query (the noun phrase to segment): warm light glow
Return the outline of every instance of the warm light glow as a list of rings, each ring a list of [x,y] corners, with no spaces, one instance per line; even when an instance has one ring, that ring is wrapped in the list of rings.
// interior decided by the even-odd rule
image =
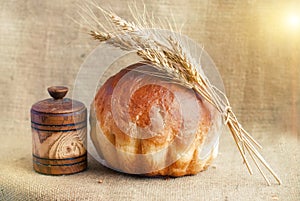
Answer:
[[[296,29],[300,28],[300,17],[295,14],[290,14],[287,19],[287,22],[290,27],[294,29]]]

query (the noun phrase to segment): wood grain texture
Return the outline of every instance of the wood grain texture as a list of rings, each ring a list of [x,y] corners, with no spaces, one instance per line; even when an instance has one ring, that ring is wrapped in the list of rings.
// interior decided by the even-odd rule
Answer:
[[[71,174],[83,171],[87,168],[87,144],[86,140],[87,136],[87,111],[85,108],[74,113],[60,114],[42,113],[31,110],[32,143],[33,165],[35,171],[44,174],[56,175]],[[64,111],[70,109],[64,108]],[[64,100],[57,100],[62,101]]]
[[[61,132],[41,131],[35,130],[37,129],[32,129],[33,137],[33,155],[41,158],[50,159],[59,159],[74,158],[86,154],[86,128],[75,131]]]
[[[60,113],[56,114],[44,113],[36,112],[35,110],[31,110],[31,118],[32,126],[36,128],[45,129],[49,126],[53,126],[51,125],[57,126],[61,125],[60,126],[64,127],[64,125],[69,125],[70,127],[70,123],[74,128],[80,128],[83,126],[79,125],[84,123],[86,126],[87,112],[85,108],[84,109],[73,113],[69,113],[61,114]],[[54,130],[59,128],[53,128]]]
[[[70,99],[64,97],[68,91],[68,87],[58,86],[48,87],[48,91],[52,98],[46,99],[38,102],[33,105],[31,109],[32,144],[33,166],[34,170],[40,173],[54,175],[71,174],[83,171],[87,166],[87,144],[86,140],[87,134],[87,111],[83,103]]]
[[[70,174],[79,172],[85,170],[87,166],[86,136],[86,127],[81,129],[73,131],[63,132],[43,131],[32,128],[33,147],[32,151],[33,155],[33,166],[36,171],[40,173],[54,175]]]

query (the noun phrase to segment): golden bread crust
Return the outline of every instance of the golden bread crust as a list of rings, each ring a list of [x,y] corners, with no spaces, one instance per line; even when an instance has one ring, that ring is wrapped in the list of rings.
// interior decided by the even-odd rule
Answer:
[[[195,108],[195,112],[201,113],[197,130],[196,128],[192,139],[188,139],[184,136],[179,138],[183,122],[181,115],[180,103],[176,98],[173,92],[175,91],[185,98],[191,97],[193,92],[180,85],[172,83],[166,85],[162,85],[162,79],[151,75],[144,75],[142,79],[129,75],[129,79],[120,81],[125,75],[131,72],[142,64],[135,64],[121,71],[107,80],[98,90],[91,108],[91,136],[97,150],[106,161],[108,165],[115,169],[128,173],[141,172],[141,168],[152,170],[143,174],[150,176],[164,175],[176,177],[195,174],[206,169],[214,157],[212,152],[208,158],[202,159],[199,156],[205,139],[211,125],[211,116],[209,110],[198,95],[197,98],[198,108]],[[129,99],[126,103],[114,104],[116,92],[117,98],[121,100],[128,98],[128,90],[130,91],[135,83],[139,83],[141,85],[129,95]],[[129,125],[136,125],[137,131],[150,136],[140,137],[134,136],[127,129]],[[153,157],[146,154],[162,151],[161,155]],[[132,155],[127,156],[122,155],[120,151],[113,150],[112,147]],[[101,130],[106,141],[99,137]],[[123,118],[124,113],[127,113],[129,120]],[[114,115],[114,111],[121,114],[122,116]],[[164,121],[159,121],[157,117],[161,117]],[[115,91],[117,87],[124,90]],[[190,140],[190,144],[186,146],[188,140]],[[158,169],[155,167],[163,167]],[[141,155],[146,157],[139,157]]]

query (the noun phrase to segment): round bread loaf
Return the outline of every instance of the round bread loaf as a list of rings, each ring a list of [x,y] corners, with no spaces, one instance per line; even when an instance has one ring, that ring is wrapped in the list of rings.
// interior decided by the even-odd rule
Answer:
[[[91,128],[91,137],[97,151],[100,156],[108,167],[122,172],[134,174],[142,174],[150,176],[165,175],[174,177],[195,174],[206,169],[217,154],[218,146],[212,146],[204,159],[200,154],[204,148],[208,133],[211,129],[213,116],[211,112],[212,108],[198,95],[194,91],[160,76],[159,72],[149,65],[139,63],[128,67],[108,79],[98,90],[91,106],[90,120]]]

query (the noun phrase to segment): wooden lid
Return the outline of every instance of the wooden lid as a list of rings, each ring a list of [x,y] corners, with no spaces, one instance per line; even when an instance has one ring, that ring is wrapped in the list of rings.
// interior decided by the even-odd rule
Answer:
[[[78,101],[69,99],[70,98],[64,98],[68,91],[68,88],[63,86],[53,86],[48,88],[49,93],[52,98],[47,99],[40,101],[36,103],[32,106],[32,110],[39,113],[56,114],[60,114],[73,113],[81,110],[85,108],[84,104]]]
[[[52,130],[78,129],[80,127],[86,126],[87,113],[86,108],[84,104],[78,101],[67,98],[64,97],[68,91],[68,87],[58,86],[53,86],[48,88],[48,92],[52,98],[46,99],[38,102],[33,105],[31,109],[31,120],[33,128]],[[61,127],[52,127],[54,126],[63,126]]]

